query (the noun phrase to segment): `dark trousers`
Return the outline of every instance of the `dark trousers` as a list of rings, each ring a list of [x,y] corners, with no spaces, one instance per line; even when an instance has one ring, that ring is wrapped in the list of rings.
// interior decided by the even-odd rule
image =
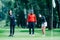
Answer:
[[[10,35],[14,35],[15,25],[10,25]]]
[[[28,26],[29,28],[29,34],[34,34],[34,22],[29,22]],[[32,29],[32,30],[31,31],[31,29]]]

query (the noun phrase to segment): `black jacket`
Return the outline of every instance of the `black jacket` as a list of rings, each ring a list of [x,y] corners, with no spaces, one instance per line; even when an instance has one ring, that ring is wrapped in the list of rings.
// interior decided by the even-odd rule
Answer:
[[[45,16],[42,16],[41,19],[42,23],[46,22],[46,20]]]
[[[10,15],[10,25],[15,25],[15,16],[14,15]]]

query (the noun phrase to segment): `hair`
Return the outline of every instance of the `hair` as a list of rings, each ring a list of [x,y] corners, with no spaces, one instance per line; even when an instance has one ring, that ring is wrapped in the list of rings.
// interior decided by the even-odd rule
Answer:
[[[10,10],[13,10],[11,9],[9,10],[8,11],[9,16],[10,14]]]
[[[10,10],[8,10],[8,14],[10,15]]]

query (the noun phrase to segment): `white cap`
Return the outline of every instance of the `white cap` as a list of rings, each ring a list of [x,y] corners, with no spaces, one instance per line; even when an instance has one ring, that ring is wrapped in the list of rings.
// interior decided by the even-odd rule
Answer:
[[[41,13],[40,15],[39,13],[39,17],[42,17]]]

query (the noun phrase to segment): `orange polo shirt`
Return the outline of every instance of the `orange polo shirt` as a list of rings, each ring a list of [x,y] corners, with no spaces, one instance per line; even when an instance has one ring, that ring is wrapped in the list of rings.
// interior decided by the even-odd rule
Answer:
[[[35,14],[28,14],[28,18],[27,21],[30,22],[36,22],[36,18]]]

